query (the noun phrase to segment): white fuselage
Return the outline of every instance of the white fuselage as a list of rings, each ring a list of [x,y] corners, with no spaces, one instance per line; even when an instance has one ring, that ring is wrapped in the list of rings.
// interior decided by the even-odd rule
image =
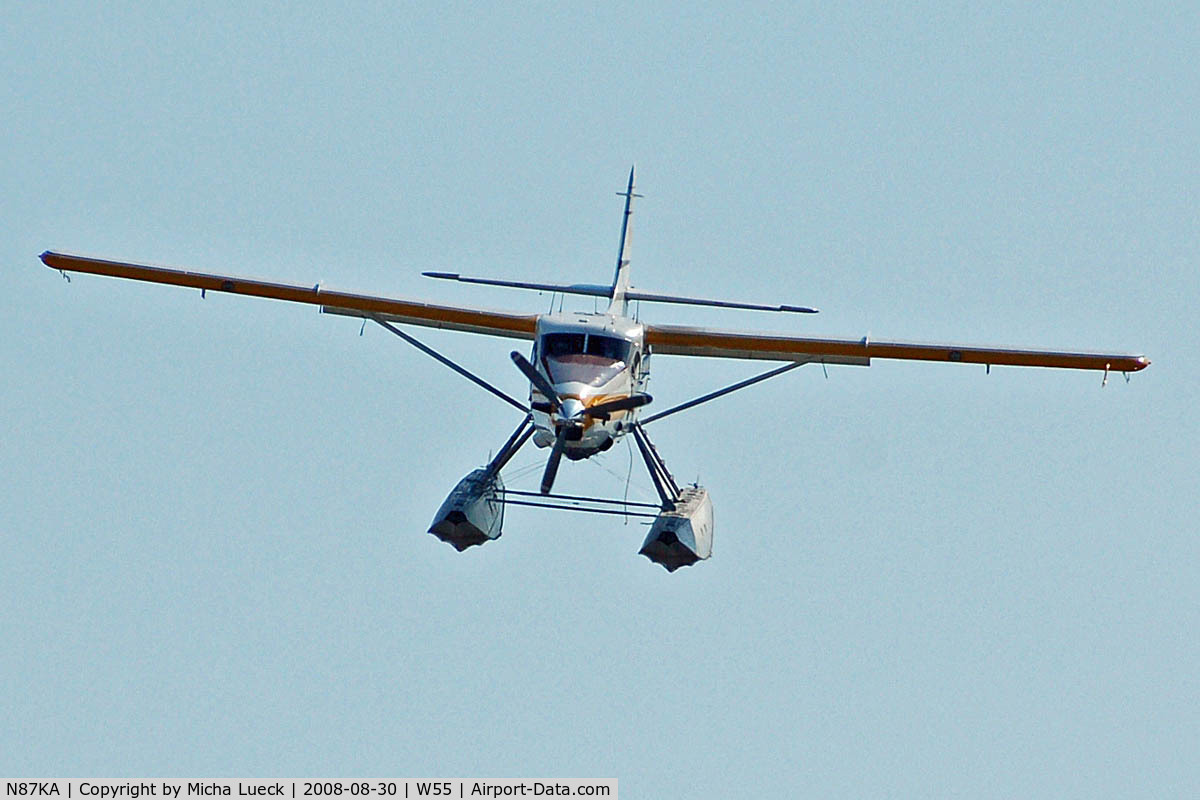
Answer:
[[[569,313],[541,315],[537,322],[535,343],[530,361],[546,376],[560,396],[563,408],[552,412],[547,398],[533,385],[530,390],[535,445],[545,448],[553,445],[560,421],[588,407],[642,392],[648,377],[648,366],[642,325],[626,317],[603,313]],[[608,449],[616,439],[628,432],[638,411],[615,411],[606,419],[585,417],[581,433],[567,439],[563,453],[572,460],[582,459]]]

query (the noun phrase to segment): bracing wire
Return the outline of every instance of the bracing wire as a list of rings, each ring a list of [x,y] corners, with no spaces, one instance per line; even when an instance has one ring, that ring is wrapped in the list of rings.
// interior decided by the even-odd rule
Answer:
[[[628,466],[623,499],[628,503],[628,498],[633,461],[632,447],[627,437],[625,441],[628,457]],[[624,518],[624,524],[627,525],[629,520],[628,513]]]

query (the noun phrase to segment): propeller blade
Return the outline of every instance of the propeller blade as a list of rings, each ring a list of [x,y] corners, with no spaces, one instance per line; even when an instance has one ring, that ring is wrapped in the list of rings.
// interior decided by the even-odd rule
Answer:
[[[554,483],[564,449],[569,425],[561,425],[558,430],[554,445],[546,465],[541,483],[540,492],[544,495],[549,493]]]
[[[600,403],[585,409],[584,414],[592,417],[607,418],[613,411],[631,410],[646,405],[652,401],[652,397],[648,394],[636,394],[630,396]]]
[[[518,352],[512,351],[509,356],[517,367],[527,378],[549,401],[553,410],[557,411],[561,404],[558,394],[548,379],[537,370],[535,366]]]

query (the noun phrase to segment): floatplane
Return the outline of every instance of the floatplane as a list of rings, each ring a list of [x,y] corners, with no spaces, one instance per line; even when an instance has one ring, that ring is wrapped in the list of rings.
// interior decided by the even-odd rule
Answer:
[[[500,538],[506,504],[644,517],[653,521],[639,552],[670,571],[710,557],[714,525],[711,499],[704,486],[678,485],[644,429],[653,422],[809,364],[867,366],[876,358],[967,364],[1060,368],[1128,373],[1144,369],[1150,362],[1142,355],[908,343],[883,340],[802,337],[644,323],[630,314],[630,303],[675,304],[794,314],[818,313],[809,306],[751,303],[652,293],[633,288],[630,282],[631,222],[635,197],[635,172],[631,169],[625,191],[618,257],[613,281],[607,285],[546,283],[465,276],[456,273],[424,272],[428,277],[456,282],[591,297],[608,303],[605,311],[520,314],[340,292],[318,285],[300,286],[46,251],[40,256],[45,265],[63,273],[88,273],[191,288],[317,305],[325,313],[356,317],[373,322],[515,408],[522,415],[521,423],[490,460],[461,479],[438,509],[428,531],[460,551]],[[553,488],[562,458],[581,460],[603,453],[625,435],[631,435],[661,502],[648,503],[553,493]],[[784,362],[778,367],[642,418],[642,411],[653,400],[646,390],[652,354]],[[401,325],[446,329],[534,342],[529,356],[512,350],[510,359],[530,383],[527,402],[516,399],[401,329]],[[500,472],[531,438],[535,446],[549,450],[538,493],[505,489]]]

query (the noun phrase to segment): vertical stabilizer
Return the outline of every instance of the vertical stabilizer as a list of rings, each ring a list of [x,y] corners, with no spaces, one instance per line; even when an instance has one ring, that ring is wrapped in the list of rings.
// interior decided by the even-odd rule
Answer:
[[[619,254],[613,283],[610,294],[611,300],[608,313],[626,316],[628,312],[628,305],[626,294],[630,284],[630,276],[629,269],[632,233],[631,229],[632,201],[634,197],[642,197],[635,193],[635,166],[631,166],[627,190],[617,195],[626,197],[621,232]]]

